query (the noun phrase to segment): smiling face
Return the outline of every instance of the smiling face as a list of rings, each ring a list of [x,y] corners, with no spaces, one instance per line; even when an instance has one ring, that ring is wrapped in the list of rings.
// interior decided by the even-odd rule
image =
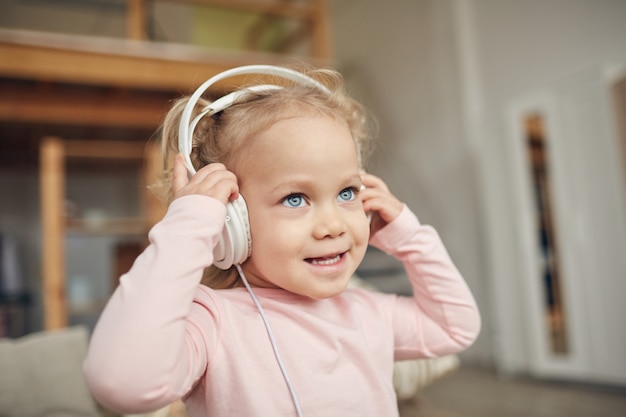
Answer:
[[[356,147],[347,126],[331,118],[320,115],[311,115],[283,119],[249,141],[242,156],[237,160],[236,167],[240,190],[248,205],[252,240],[252,254],[242,267],[250,284],[257,287],[282,288],[294,293],[318,299],[331,297],[342,292],[365,254],[369,237],[369,224],[358,195],[361,185]]]

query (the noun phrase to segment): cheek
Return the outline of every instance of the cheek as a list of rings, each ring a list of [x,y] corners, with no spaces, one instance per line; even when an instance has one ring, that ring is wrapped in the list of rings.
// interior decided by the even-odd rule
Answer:
[[[352,228],[356,240],[357,238],[360,244],[363,240],[366,245],[369,241],[370,233],[370,224],[368,219],[366,215],[360,215],[355,216]]]
[[[357,257],[357,262],[360,263],[365,255],[369,243],[370,231],[370,226],[369,222],[365,216],[362,220],[359,216],[352,224],[351,230],[352,236],[356,250],[355,254]]]
[[[264,218],[257,216],[250,219],[251,230],[252,250],[252,254],[259,254],[263,253],[267,256],[275,256],[278,254],[283,254],[287,251],[293,251],[297,245],[298,239],[303,230],[296,228],[285,222],[277,221],[276,219]]]

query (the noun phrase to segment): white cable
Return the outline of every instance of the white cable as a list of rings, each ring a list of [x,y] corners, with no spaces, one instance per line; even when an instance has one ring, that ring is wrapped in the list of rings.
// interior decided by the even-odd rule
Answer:
[[[240,265],[238,264],[234,264],[245,286],[249,293],[261,316],[265,326],[277,361],[292,398],[298,417],[303,417],[299,402],[296,393],[283,362],[281,357],[269,322],[260,303],[255,295],[244,274]]]

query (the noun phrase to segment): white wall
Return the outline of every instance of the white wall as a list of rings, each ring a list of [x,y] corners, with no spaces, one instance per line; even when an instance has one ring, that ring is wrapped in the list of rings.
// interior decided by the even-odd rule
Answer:
[[[372,0],[338,0],[331,3],[336,57],[355,95],[363,100],[379,119],[381,147],[373,171],[387,180],[393,190],[416,211],[422,221],[432,224],[439,230],[453,257],[474,291],[483,315],[484,325],[480,339],[465,356],[466,361],[495,365],[504,371],[523,372],[528,371],[530,348],[523,329],[529,324],[522,289],[524,265],[521,257],[523,241],[518,232],[513,185],[516,181],[505,126],[505,108],[521,96],[545,89],[588,69],[626,60],[626,2],[619,0],[419,0],[394,0],[382,3]]]
[[[524,243],[517,227],[520,220],[514,215],[521,212],[514,202],[519,201],[515,186],[518,179],[512,165],[508,132],[504,123],[506,108],[513,102],[531,94],[557,91],[576,81],[581,75],[614,63],[626,62],[626,2],[615,0],[585,1],[562,0],[517,2],[509,1],[476,0],[472,2],[477,48],[476,53],[484,86],[482,90],[483,108],[481,123],[484,133],[481,149],[485,195],[484,212],[489,220],[485,222],[489,260],[488,268],[494,294],[494,307],[493,326],[497,329],[495,341],[498,365],[509,371],[525,370],[532,366],[532,351],[524,330],[530,319],[522,314],[529,301],[521,297],[527,265],[521,265]],[[593,154],[600,132],[587,138],[588,154]],[[605,239],[596,250],[612,252],[612,243]],[[605,320],[597,320],[590,324],[597,328],[611,325]],[[569,305],[578,314],[586,308],[583,304]],[[584,222],[593,223],[592,211],[588,211]],[[586,276],[587,281],[603,279],[592,274]],[[614,222],[616,229],[624,222],[617,217]],[[571,229],[575,224],[564,223],[562,229]],[[572,207],[562,207],[562,212],[571,211]],[[578,165],[575,170],[588,169],[583,165]],[[565,154],[559,153],[554,158],[562,158]],[[575,192],[582,193],[584,189],[579,187]],[[595,196],[587,194],[586,198],[590,200]],[[597,340],[596,345],[608,342]],[[614,177],[605,182],[615,182]],[[592,337],[590,332],[583,337]]]

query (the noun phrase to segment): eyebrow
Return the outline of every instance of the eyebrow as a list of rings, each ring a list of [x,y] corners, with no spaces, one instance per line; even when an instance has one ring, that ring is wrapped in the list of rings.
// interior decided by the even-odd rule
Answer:
[[[295,191],[296,190],[300,190],[309,187],[314,181],[302,180],[293,180],[291,181],[281,182],[270,190],[270,192],[286,192],[285,190]]]
[[[288,189],[294,191],[305,189],[315,183],[315,181],[305,180],[293,180],[291,181],[283,182],[272,188],[269,192],[283,191]],[[362,183],[360,175],[356,174],[345,178],[342,183],[349,185],[357,182],[359,186]]]

